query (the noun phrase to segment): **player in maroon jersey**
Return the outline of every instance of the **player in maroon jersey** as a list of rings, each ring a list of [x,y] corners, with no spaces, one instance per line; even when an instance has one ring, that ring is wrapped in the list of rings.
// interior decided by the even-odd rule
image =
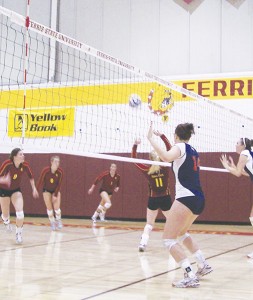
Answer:
[[[52,156],[50,160],[51,165],[44,168],[41,173],[37,185],[38,191],[42,185],[43,191],[43,197],[47,210],[47,212],[51,227],[52,230],[61,229],[63,228],[61,217],[61,207],[60,209],[61,201],[61,196],[60,189],[62,181],[63,175],[63,170],[59,167],[60,163],[60,159],[59,156]],[[55,212],[55,217],[54,215]]]
[[[146,222],[139,246],[139,251],[144,252],[146,248],[149,238],[150,233],[154,227],[155,222],[158,212],[159,208],[167,219],[168,213],[171,206],[172,205],[169,188],[169,167],[156,165],[151,165],[139,163],[135,164],[138,168],[144,175],[148,181],[149,189],[149,196],[147,209],[146,216]],[[158,136],[160,136],[166,146],[166,150],[170,150],[171,145],[166,136],[158,131],[153,132]],[[132,158],[137,158],[137,146],[141,143],[140,139],[136,139],[132,148]],[[159,157],[155,151],[151,151],[149,155],[150,160],[155,161],[161,161]]]
[[[1,217],[5,226],[7,231],[12,231],[10,223],[10,202],[12,202],[16,212],[16,243],[22,243],[22,234],[24,218],[23,205],[23,198],[20,186],[23,175],[25,173],[28,175],[32,189],[32,193],[34,198],[38,198],[38,193],[35,184],[32,172],[29,165],[25,160],[25,157],[23,152],[20,148],[16,148],[11,151],[10,158],[11,159],[5,160],[0,168],[0,176],[5,176],[9,173],[11,180],[9,186],[5,184],[0,183],[0,201],[2,213]]]
[[[101,197],[101,200],[99,205],[94,213],[92,217],[93,222],[95,223],[97,219],[98,215],[99,216],[101,221],[104,221],[106,211],[111,207],[112,203],[111,204],[111,199],[113,192],[118,192],[120,184],[120,175],[116,172],[117,168],[116,164],[112,163],[109,171],[106,171],[102,173],[98,176],[96,178],[90,189],[88,190],[88,194],[91,194],[94,190],[95,186],[100,182],[102,182],[99,192]]]

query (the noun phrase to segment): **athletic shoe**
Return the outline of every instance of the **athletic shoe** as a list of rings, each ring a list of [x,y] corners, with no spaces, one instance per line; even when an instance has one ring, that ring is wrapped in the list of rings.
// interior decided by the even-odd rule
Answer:
[[[211,266],[206,263],[203,268],[198,268],[198,271],[196,273],[197,278],[199,279],[204,276],[212,272],[213,270]]]
[[[13,230],[12,225],[9,223],[5,224],[7,223],[4,223],[5,229],[7,233],[11,233]]]
[[[140,244],[138,250],[139,248],[139,252],[145,252],[146,248],[146,245],[142,244]]]
[[[172,285],[173,287],[182,288],[195,288],[199,287],[200,284],[198,279],[196,275],[194,278],[190,278],[186,273],[184,279],[181,280],[177,282],[173,282]]]
[[[56,222],[54,221],[50,221],[50,226],[53,232],[54,231],[56,230]]]
[[[18,233],[16,233],[16,243],[18,244],[22,244],[23,240],[22,237],[22,233],[20,232]]]
[[[55,224],[56,222],[56,228],[59,230],[61,230],[63,226],[62,221],[61,219],[57,220],[56,220]]]
[[[253,257],[253,252],[252,252],[248,254],[247,257],[252,259]]]

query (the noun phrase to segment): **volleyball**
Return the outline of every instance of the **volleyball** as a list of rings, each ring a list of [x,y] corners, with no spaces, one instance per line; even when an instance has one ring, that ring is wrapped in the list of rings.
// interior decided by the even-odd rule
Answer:
[[[129,105],[132,107],[138,107],[141,103],[141,97],[137,94],[131,94],[129,98]]]

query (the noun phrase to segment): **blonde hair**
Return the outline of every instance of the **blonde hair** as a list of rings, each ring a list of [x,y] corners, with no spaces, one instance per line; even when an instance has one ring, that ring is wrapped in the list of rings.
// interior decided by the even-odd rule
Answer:
[[[51,163],[55,160],[53,159],[58,159],[60,162],[60,157],[56,155],[55,155],[51,157],[50,161]]]
[[[161,166],[157,165],[151,165],[147,174],[149,175],[159,172],[161,168]],[[149,155],[150,159],[151,160],[156,161],[160,161],[160,159],[156,152],[155,151],[152,151],[152,153],[151,151]]]

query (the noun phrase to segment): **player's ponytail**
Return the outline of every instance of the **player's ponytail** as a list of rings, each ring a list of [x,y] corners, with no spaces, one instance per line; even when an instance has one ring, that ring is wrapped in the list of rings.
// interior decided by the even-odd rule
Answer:
[[[251,147],[253,146],[252,142],[253,144],[253,140],[251,140],[247,138],[241,138],[242,142],[242,146],[243,144],[247,150],[251,151]]]
[[[192,134],[195,134],[194,127],[192,123],[183,123],[185,124],[180,124],[176,127],[175,132],[175,133],[180,139],[181,140],[189,140],[191,138]]]

